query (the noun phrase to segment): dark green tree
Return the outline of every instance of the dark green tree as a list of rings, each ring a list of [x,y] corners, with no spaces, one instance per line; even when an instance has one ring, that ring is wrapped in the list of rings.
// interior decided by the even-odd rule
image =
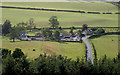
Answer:
[[[15,58],[20,58],[25,54],[20,50],[22,49],[16,48],[15,51],[14,50],[12,56]]]
[[[73,27],[71,27],[70,32],[73,36]]]
[[[87,24],[83,24],[82,27],[82,31],[87,30],[88,29],[88,25]]]
[[[2,58],[6,58],[6,56],[11,54],[11,51],[7,49],[2,49]]]
[[[99,28],[93,33],[98,34],[105,33],[105,30],[101,28]]]
[[[15,41],[15,39],[20,36],[19,32],[16,27],[13,27],[10,31],[10,32],[9,36],[11,41],[12,39],[14,43]]]
[[[6,55],[8,56],[2,60],[2,75],[10,75],[8,74],[12,75],[15,75],[15,69],[14,71],[15,62],[14,58],[10,55]]]
[[[11,22],[8,20],[6,20],[3,25],[2,28],[2,34],[6,35],[6,34],[10,33],[11,26]]]
[[[54,39],[57,41],[61,40],[60,39],[60,33],[57,29],[54,33]]]
[[[50,17],[49,21],[51,25],[52,28],[58,28],[59,22],[57,16],[54,16]]]
[[[44,37],[49,40],[53,40],[53,38],[52,31],[48,28],[43,28],[41,32],[42,32],[43,37]]]
[[[18,38],[19,38],[20,34],[20,32],[22,32],[26,30],[26,28],[22,26],[16,26],[12,27],[9,34],[10,40],[14,40],[12,41],[15,42],[15,39]]]

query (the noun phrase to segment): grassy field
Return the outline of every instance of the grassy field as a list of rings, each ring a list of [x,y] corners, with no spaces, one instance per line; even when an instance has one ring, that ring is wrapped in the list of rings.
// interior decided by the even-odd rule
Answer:
[[[85,14],[75,13],[61,12],[45,11],[39,11],[31,10],[15,9],[9,9],[6,8],[2,9],[2,23],[7,19],[11,21],[13,26],[14,25],[15,25],[20,22],[27,22],[30,18],[34,18],[35,23],[37,27],[50,27],[49,21],[48,21],[51,16],[57,16],[59,20],[60,24],[60,26],[64,27],[81,26],[84,24],[88,24],[90,26],[104,26],[109,27],[116,26],[117,28],[118,24],[118,15],[114,14],[110,15],[109,13],[109,15],[99,14]]]
[[[101,14],[83,14],[79,13],[65,12],[61,12],[45,11],[28,10],[18,9],[11,9],[3,8],[2,11],[2,23],[7,19],[11,21],[13,25],[15,25],[20,22],[26,22],[31,18],[33,18],[37,27],[50,27],[49,22],[50,21],[48,21],[51,16],[57,16],[59,20],[60,24],[60,26],[65,27],[78,26],[82,26],[84,24],[88,24],[90,26],[105,26],[109,27],[114,26],[118,26],[118,16],[119,15],[115,14],[110,15],[112,14],[107,15]],[[109,12],[118,12],[118,10],[117,6],[113,5],[109,3],[99,2],[26,2],[28,3],[24,2],[6,2],[2,3],[2,5],[9,6],[15,6],[30,7],[47,8],[61,9],[76,10],[92,11]]]
[[[104,56],[106,54],[108,58],[113,58],[117,56],[118,50],[118,44],[119,42],[120,44],[120,40],[118,43],[118,36],[119,35],[106,35],[108,36],[103,36],[99,38],[93,39],[92,40],[93,43],[97,52],[97,57],[100,58]]]
[[[83,42],[83,44],[79,43],[66,42],[66,43],[53,42],[47,41],[21,41],[17,40],[17,42],[13,43],[14,42],[9,42],[11,41],[7,38],[5,36],[2,40],[3,44],[2,42],[2,48],[7,48],[12,50],[12,51],[16,48],[21,48],[24,53],[28,56],[28,58],[32,59],[38,57],[40,53],[43,54],[41,53],[46,53],[47,55],[56,54],[56,55],[60,54],[64,56],[66,56],[70,58],[76,59],[76,57],[79,57],[80,58],[85,55],[85,46]],[[33,49],[36,49],[36,51],[33,51]]]
[[[118,7],[110,3],[100,2],[18,2],[20,3],[16,2],[3,2],[2,5],[9,6],[15,6],[30,7],[44,8],[48,8],[61,9],[66,9],[77,10],[92,11],[108,12],[117,12],[118,11]]]

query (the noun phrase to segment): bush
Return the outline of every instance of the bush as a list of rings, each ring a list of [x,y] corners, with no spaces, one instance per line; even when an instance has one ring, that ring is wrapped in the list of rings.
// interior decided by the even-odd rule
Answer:
[[[105,30],[101,28],[99,28],[93,33],[98,34],[105,33]]]
[[[104,58],[98,60],[100,61],[96,62],[98,64],[94,64],[94,65],[90,63],[84,61],[84,59],[81,59],[81,61],[78,57],[77,60],[73,60],[69,58],[65,57],[64,57],[61,55],[55,56],[57,55],[48,56],[47,57],[45,53],[44,55],[40,54],[40,55],[37,59],[30,61],[27,60],[24,56],[20,58],[15,58],[11,55],[15,54],[18,55],[22,53],[23,53],[20,48],[19,50],[18,47],[13,54],[8,56],[5,59],[4,57],[2,62],[3,62],[2,66],[3,64],[2,71],[2,75],[7,75],[11,74],[12,75],[91,75],[95,74],[96,75],[118,75],[120,74],[118,65],[120,65],[120,59],[117,58],[119,57],[114,58],[114,60],[112,59],[108,59],[106,55],[105,54]]]
[[[95,31],[99,28],[96,27],[91,28],[92,31]]]
[[[16,48],[15,51],[14,50],[12,56],[15,58],[20,58],[25,54],[20,50],[22,49]]]
[[[2,58],[6,58],[6,56],[11,54],[11,51],[7,49],[2,49]]]

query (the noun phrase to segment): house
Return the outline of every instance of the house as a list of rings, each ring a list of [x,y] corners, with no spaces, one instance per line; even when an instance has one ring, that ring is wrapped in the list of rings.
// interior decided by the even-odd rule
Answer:
[[[72,41],[80,41],[80,37],[78,36],[76,36],[72,38]]]
[[[61,33],[60,36],[61,41],[80,41],[80,37],[75,35],[73,35],[70,33],[64,33],[66,34]]]
[[[78,35],[83,32],[80,30],[76,31],[78,32],[74,32],[75,35]]]
[[[70,41],[70,38],[72,34],[70,33],[60,33],[60,37],[61,41]]]
[[[20,40],[22,40],[26,41],[26,40],[30,41],[31,39],[32,38],[28,38],[25,32],[20,32],[20,38],[19,36]]]

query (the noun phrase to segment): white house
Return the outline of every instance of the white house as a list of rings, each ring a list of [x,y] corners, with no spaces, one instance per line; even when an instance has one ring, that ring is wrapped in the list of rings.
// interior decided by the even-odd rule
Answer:
[[[20,32],[20,39],[24,41],[31,41],[31,38],[28,38],[25,32]]]

